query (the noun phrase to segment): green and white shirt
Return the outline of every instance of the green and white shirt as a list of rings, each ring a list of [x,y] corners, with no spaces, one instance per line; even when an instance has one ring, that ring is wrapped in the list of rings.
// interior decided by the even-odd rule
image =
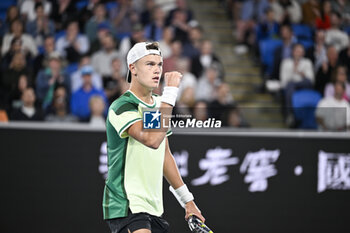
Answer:
[[[106,122],[108,161],[108,175],[104,189],[103,206],[104,219],[124,217],[128,216],[128,208],[133,213],[145,212],[157,216],[161,216],[163,212],[163,199],[162,195],[163,173],[163,166],[165,151],[165,138],[157,149],[150,148],[128,135],[127,130],[134,122],[142,121],[143,111],[160,107],[160,97],[154,94],[152,95],[153,103],[152,105],[145,103],[129,90],[110,105]],[[168,130],[167,136],[172,133]]]

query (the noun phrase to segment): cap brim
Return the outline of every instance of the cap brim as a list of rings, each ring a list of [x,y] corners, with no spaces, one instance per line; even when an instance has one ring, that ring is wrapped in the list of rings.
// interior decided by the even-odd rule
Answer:
[[[131,75],[132,77],[131,72],[128,68],[128,70],[127,74],[126,79],[128,83],[131,83],[131,77],[132,79]]]

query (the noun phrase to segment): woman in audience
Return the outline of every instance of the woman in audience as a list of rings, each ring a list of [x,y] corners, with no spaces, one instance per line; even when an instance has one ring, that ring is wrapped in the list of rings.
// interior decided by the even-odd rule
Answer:
[[[19,11],[18,7],[16,6],[11,6],[7,9],[6,13],[6,17],[1,29],[1,36],[6,33],[10,30],[10,26],[14,20],[18,19],[20,18]]]
[[[79,60],[80,56],[81,56],[88,52],[90,44],[88,38],[84,35],[79,34],[79,26],[77,21],[71,21],[67,26],[66,31],[66,35],[59,38],[56,43],[56,49],[60,54],[61,56],[66,58],[69,62],[73,63],[77,63]]]
[[[36,3],[35,5],[35,9],[36,15],[35,19],[27,22],[26,27],[27,32],[34,38],[35,42],[38,47],[42,47],[44,43],[44,40],[46,37],[54,34],[55,27],[53,21],[52,22],[44,12],[44,7],[42,3]]]
[[[68,100],[67,91],[65,87],[66,86],[60,85],[58,86],[57,86],[55,90],[53,99],[52,104],[50,109],[50,113],[46,116],[45,121],[52,122],[78,122],[78,118],[73,115],[70,114],[68,108],[69,105]]]
[[[330,28],[331,28],[331,23],[330,19],[331,11],[331,5],[330,1],[323,1],[321,9],[318,17],[316,18],[315,25],[317,29],[322,29],[326,30]]]
[[[17,109],[11,113],[10,119],[14,121],[42,121],[43,119],[43,114],[40,108],[36,107],[35,104],[36,98],[35,94],[34,89],[29,87],[30,88],[27,88],[23,91],[21,99],[22,99],[22,104],[23,104],[21,108]]]
[[[0,84],[3,90],[4,95],[9,108],[10,110],[13,106],[13,101],[17,99],[18,100],[24,88],[25,88],[31,84],[31,74],[30,69],[27,68],[27,64],[25,59],[25,55],[21,52],[16,52],[13,56],[11,61],[8,67],[4,72]]]
[[[324,95],[326,97],[330,96],[334,96],[335,92],[335,83],[337,82],[341,82],[345,84],[345,86],[344,99],[348,101],[349,103],[350,99],[350,84],[347,79],[347,68],[344,66],[338,66],[332,76],[332,82],[327,84],[325,88]]]
[[[22,44],[23,50],[30,53],[32,57],[36,57],[38,54],[38,50],[36,45],[33,39],[33,37],[28,34],[24,33],[24,28],[23,23],[18,19],[16,19],[11,23],[10,32],[5,35],[3,39],[1,51],[2,56],[3,55],[9,51],[11,46],[11,42],[14,37],[20,38],[22,42]]]

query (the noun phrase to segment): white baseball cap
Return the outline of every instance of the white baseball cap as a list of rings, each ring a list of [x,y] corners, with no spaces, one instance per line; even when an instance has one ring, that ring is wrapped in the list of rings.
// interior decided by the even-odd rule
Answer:
[[[127,59],[128,71],[127,76],[126,78],[128,82],[131,82],[131,73],[129,69],[129,65],[134,63],[145,56],[152,54],[162,56],[159,46],[159,43],[157,42],[139,42],[141,43],[136,43],[129,51],[127,55]]]

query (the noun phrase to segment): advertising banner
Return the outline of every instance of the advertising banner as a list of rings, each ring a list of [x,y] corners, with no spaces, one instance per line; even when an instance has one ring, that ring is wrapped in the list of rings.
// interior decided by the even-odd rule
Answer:
[[[294,135],[280,137],[277,133],[264,136],[251,134],[247,135],[188,134],[174,133],[169,139],[170,146],[184,180],[195,197],[195,201],[207,220],[207,224],[214,232],[261,233],[281,232],[286,233],[304,232],[335,233],[350,232],[348,221],[350,217],[350,138],[305,137]],[[0,128],[1,153],[0,160],[2,185],[0,194],[1,206],[0,232],[70,233],[82,232],[87,233],[110,232],[102,217],[102,194],[107,171],[106,134],[102,131],[92,131]],[[172,233],[190,232],[184,218],[184,211],[168,189],[169,185],[164,181],[164,217],[170,224]]]

